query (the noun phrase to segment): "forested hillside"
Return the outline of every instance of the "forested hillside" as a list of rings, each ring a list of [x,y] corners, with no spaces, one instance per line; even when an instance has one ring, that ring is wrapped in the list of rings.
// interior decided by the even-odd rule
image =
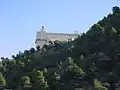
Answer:
[[[25,50],[24,52],[20,52],[17,54],[12,56],[13,59],[10,59],[2,57],[2,61],[0,63],[0,90],[8,89],[17,90],[71,90],[75,90],[75,88],[80,88],[88,90],[90,89],[93,90],[120,90],[120,8],[116,6],[112,8],[112,13],[105,17],[96,24],[95,24],[85,33],[84,33],[80,36],[74,41],[64,42],[57,41],[53,42],[49,41],[49,45],[45,45],[40,50],[40,47],[36,47],[36,49],[32,48],[29,50]]]

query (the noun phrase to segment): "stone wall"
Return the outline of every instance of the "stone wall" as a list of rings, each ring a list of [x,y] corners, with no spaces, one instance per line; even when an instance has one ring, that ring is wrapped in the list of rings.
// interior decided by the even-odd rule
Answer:
[[[42,28],[40,32],[37,32],[36,39],[35,44],[36,42],[36,46],[40,46],[42,48],[45,43],[46,45],[49,41],[53,41],[53,42],[57,40],[62,41],[74,40],[74,39],[78,37],[78,34],[71,34],[67,33],[69,34],[65,33],[48,33],[45,31],[43,25]]]
[[[68,39],[74,39],[78,37],[77,35],[67,34],[53,34],[55,33],[51,34],[48,33],[48,34],[47,38],[51,41],[59,40],[60,41],[68,41]]]

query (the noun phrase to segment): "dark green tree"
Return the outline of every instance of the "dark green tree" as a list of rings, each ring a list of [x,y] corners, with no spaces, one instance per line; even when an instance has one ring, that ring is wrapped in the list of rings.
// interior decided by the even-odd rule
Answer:
[[[3,75],[2,74],[1,72],[0,75],[0,86],[1,88],[5,88],[6,84],[6,81]]]

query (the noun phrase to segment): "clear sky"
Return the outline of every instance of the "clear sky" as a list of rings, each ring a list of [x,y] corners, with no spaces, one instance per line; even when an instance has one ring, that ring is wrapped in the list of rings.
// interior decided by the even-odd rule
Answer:
[[[0,0],[0,57],[4,56],[5,57],[9,57],[13,54],[18,53],[18,51],[22,51],[26,49],[28,49],[34,46],[34,42],[36,37],[36,31],[39,31],[42,25],[46,25],[45,26],[49,32],[61,32],[66,33],[70,32],[71,33],[75,31],[73,30],[78,30],[80,34],[81,33],[84,32],[88,30],[90,26],[97,22],[97,21],[101,19],[112,11],[112,7],[116,5],[119,6],[120,6],[120,1],[118,0]]]

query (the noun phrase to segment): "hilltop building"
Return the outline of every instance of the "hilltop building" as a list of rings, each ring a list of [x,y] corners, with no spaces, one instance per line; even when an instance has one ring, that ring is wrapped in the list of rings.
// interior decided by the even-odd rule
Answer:
[[[79,35],[76,31],[75,34],[63,33],[48,33],[45,28],[46,27],[42,26],[41,31],[37,32],[36,39],[35,44],[36,42],[36,46],[44,47],[43,46],[44,44],[48,44],[50,40],[51,41],[53,42],[57,40],[62,41],[66,41],[73,40],[79,36],[77,35]]]

